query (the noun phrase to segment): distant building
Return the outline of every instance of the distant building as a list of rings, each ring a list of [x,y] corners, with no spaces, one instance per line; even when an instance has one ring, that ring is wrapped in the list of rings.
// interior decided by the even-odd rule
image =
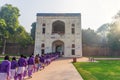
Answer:
[[[71,57],[75,56],[80,57],[82,56],[82,46],[81,39],[82,41],[81,32],[81,14],[79,13],[37,13],[37,17],[36,30],[35,41],[35,45],[34,54],[46,54],[52,52],[60,52],[61,54],[61,56],[66,57]]]

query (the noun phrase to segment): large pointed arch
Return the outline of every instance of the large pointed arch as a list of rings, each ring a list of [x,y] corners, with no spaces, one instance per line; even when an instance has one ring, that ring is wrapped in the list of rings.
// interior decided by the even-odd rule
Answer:
[[[52,47],[52,51],[55,52],[59,52],[63,54],[64,52],[64,42],[60,40],[55,40],[54,42],[53,40]]]
[[[65,32],[65,23],[62,21],[58,20],[52,23],[52,33],[58,33],[61,34],[59,33],[64,34]]]

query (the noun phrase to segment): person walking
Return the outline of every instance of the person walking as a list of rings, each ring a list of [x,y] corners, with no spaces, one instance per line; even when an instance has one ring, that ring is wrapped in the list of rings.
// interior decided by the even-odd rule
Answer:
[[[17,77],[19,80],[23,80],[24,78],[24,73],[26,64],[27,64],[23,55],[22,54],[18,61],[18,68],[17,73]]]
[[[0,66],[0,80],[9,80],[10,79],[10,75],[11,63],[9,60],[9,56],[5,56],[4,58],[4,62],[3,60]]]
[[[11,68],[10,73],[11,71],[11,75],[10,79],[12,80],[16,80],[17,74],[16,75],[17,70],[16,70],[18,66],[18,64],[16,60],[16,57],[13,57],[11,63]]]
[[[31,78],[32,78],[32,74],[34,69],[35,62],[34,61],[34,57],[31,55],[28,60],[28,77]]]

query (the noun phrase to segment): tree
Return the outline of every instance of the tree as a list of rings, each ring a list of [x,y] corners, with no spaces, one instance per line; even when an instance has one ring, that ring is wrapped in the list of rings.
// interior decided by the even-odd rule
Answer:
[[[31,36],[30,37],[29,33],[27,33],[23,26],[22,27],[19,23],[19,20],[18,19],[20,15],[19,10],[18,8],[11,5],[11,4],[7,4],[5,5],[0,8],[0,31],[1,29],[0,33],[2,31],[4,31],[4,36],[6,40],[3,41],[6,41],[7,40],[7,43],[17,43],[22,47],[27,47],[28,44],[32,44],[33,42]],[[6,38],[7,36],[7,39]]]
[[[8,38],[12,38],[14,39],[14,35],[16,30],[19,26],[18,16],[19,17],[20,16],[19,11],[20,10],[16,7],[11,6],[13,5],[7,4],[3,6],[2,6],[0,10],[0,18],[4,19],[6,24],[6,26],[5,30],[7,30],[8,35],[9,33]],[[10,41],[13,42],[15,41]],[[10,39],[8,39],[8,40],[9,40]]]
[[[97,29],[97,33],[101,33],[102,34],[107,33],[110,27],[110,25],[111,24],[108,23],[104,24]]]
[[[88,45],[98,45],[100,41],[99,42],[100,38],[95,31],[89,28],[85,30],[82,30],[82,40],[83,42],[81,43]]]
[[[111,23],[111,26],[110,31],[108,35],[108,40],[109,46],[112,50],[116,51],[114,50],[119,50],[120,48],[120,25],[119,27],[120,23],[119,25],[118,22],[115,21],[112,25]]]
[[[19,11],[20,10],[16,7],[14,7],[10,4],[7,4],[3,6],[2,7],[0,11],[0,17],[6,21],[7,27],[13,27],[11,28],[16,29],[19,25],[18,17],[20,16]]]
[[[97,29],[97,34],[100,35],[101,39],[100,37],[101,43],[104,47],[105,46],[107,45],[108,38],[107,37],[107,36],[109,32],[110,26],[112,24],[108,23],[106,23],[104,24]]]
[[[108,42],[110,49],[113,49],[111,50],[116,51],[120,49],[120,11],[115,15],[114,20],[114,21],[115,22],[111,23],[110,30],[108,36]]]
[[[17,41],[16,39],[17,43],[19,43],[21,47],[28,47],[26,46],[33,43],[32,37],[29,35],[30,34],[26,32],[23,26],[19,26],[16,31],[16,37]]]
[[[4,34],[4,29],[5,31],[6,24],[4,19],[0,19],[0,34]]]
[[[2,45],[3,41],[3,37],[5,34],[5,30],[6,24],[4,19],[0,19],[0,48]]]
[[[114,17],[115,21],[116,20],[120,19],[120,11],[118,11],[118,12]]]
[[[36,22],[33,22],[31,26],[32,27],[31,32],[31,36],[33,39],[34,41],[35,39],[35,34],[36,26]]]

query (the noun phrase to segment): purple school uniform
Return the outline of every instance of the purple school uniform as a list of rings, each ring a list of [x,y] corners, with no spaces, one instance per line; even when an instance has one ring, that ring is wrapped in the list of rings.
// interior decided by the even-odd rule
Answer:
[[[19,67],[23,67],[27,64],[25,59],[24,58],[20,58],[18,61],[18,65]]]
[[[11,63],[11,69],[16,69],[18,65],[17,61],[13,60]]]
[[[34,65],[35,64],[33,56],[32,58],[31,56],[28,60],[28,65]]]
[[[25,58],[21,58],[18,60],[18,64],[17,77],[20,79],[18,80],[23,80],[24,75],[23,75],[25,70],[25,66],[27,63],[26,64]]]
[[[35,62],[34,61],[34,57],[30,57],[28,60],[28,76],[31,77],[32,75],[32,74],[34,67]]]
[[[25,66],[24,77],[28,76],[27,75],[27,68],[28,62],[27,64],[27,59],[25,58],[26,64]]]
[[[44,57],[40,57],[40,62],[43,63],[44,63]]]
[[[11,65],[10,61],[7,60],[3,60],[5,61],[2,61],[0,68],[0,79],[3,80],[7,80],[7,77],[10,77],[10,71]]]
[[[11,63],[11,79],[12,79],[16,80],[17,76],[16,75],[16,69],[18,66],[18,64],[16,60],[13,60]]]
[[[0,73],[7,73],[9,76],[11,65],[10,61],[6,60],[1,63]]]

